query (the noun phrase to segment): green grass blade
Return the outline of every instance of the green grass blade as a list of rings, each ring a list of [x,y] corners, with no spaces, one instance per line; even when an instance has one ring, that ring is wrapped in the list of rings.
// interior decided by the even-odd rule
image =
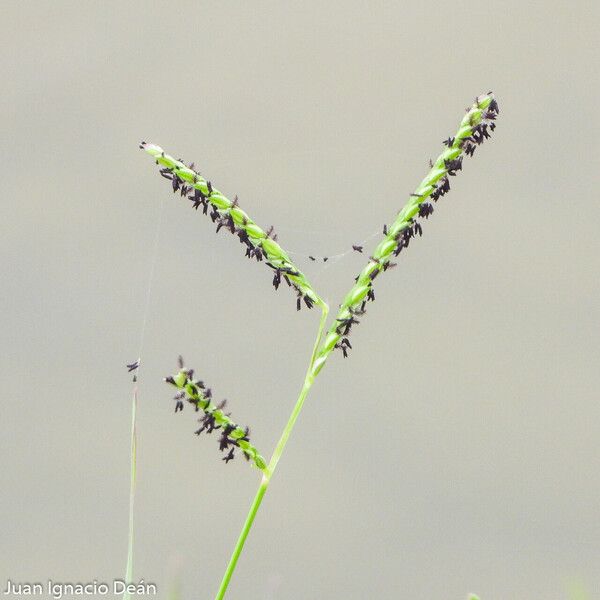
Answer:
[[[136,422],[137,402],[137,385],[133,389],[132,402],[131,431],[131,461],[130,484],[129,509],[129,523],[127,563],[125,581],[129,583],[133,582],[133,557],[134,535],[134,506],[136,483],[136,466],[137,444]],[[126,591],[123,596],[123,600],[131,600],[131,594]]]

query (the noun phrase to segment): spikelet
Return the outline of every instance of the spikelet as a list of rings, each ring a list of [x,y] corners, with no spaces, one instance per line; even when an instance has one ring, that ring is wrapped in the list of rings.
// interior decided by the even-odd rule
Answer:
[[[265,232],[239,207],[237,195],[233,202],[227,198],[193,168],[193,164],[189,166],[167,154],[157,145],[141,142],[140,147],[153,157],[161,167],[160,172],[162,176],[171,181],[173,192],[180,192],[181,196],[189,199],[196,210],[201,207],[204,214],[208,215],[217,226],[216,231],[225,230],[238,237],[240,242],[245,246],[245,253],[248,258],[264,261],[273,271],[273,286],[277,289],[283,279],[297,294],[296,306],[299,311],[303,302],[310,309],[315,304],[322,306],[323,302],[316,293],[304,274],[296,267],[287,254],[277,242],[277,237],[272,228]]]
[[[209,434],[216,430],[220,430],[219,447],[222,452],[228,451],[222,459],[227,463],[235,457],[235,451],[238,447],[248,460],[252,460],[257,467],[263,471],[266,467],[266,461],[249,441],[249,428],[244,428],[235,423],[223,410],[226,404],[225,400],[216,405],[212,400],[212,393],[210,389],[205,387],[204,383],[193,379],[194,371],[190,369],[184,369],[183,358],[179,357],[180,371],[175,375],[164,378],[166,382],[174,386],[179,390],[174,397],[176,402],[175,412],[182,411],[184,407],[184,400],[193,405],[196,411],[203,411],[203,415],[199,420],[201,427],[195,432],[198,436],[203,432]]]
[[[339,348],[345,358],[352,347],[349,337],[352,327],[359,323],[359,317],[365,314],[367,303],[375,300],[373,285],[375,278],[383,271],[396,266],[390,259],[398,256],[409,244],[412,239],[422,235],[422,226],[418,219],[426,219],[435,211],[431,201],[436,202],[450,190],[450,178],[456,175],[462,169],[463,155],[473,156],[475,149],[487,139],[496,126],[495,121],[499,112],[498,105],[491,91],[476,98],[474,103],[466,112],[454,137],[450,137],[443,142],[446,148],[435,161],[430,163],[431,169],[396,217],[392,225],[383,227],[384,238],[375,249],[342,303],[335,321],[329,330],[320,348],[312,369],[313,377],[319,372],[332,351]]]

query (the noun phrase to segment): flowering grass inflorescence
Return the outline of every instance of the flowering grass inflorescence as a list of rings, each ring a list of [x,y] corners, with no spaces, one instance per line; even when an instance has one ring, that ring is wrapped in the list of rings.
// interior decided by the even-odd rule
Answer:
[[[209,215],[212,221],[217,224],[216,232],[224,230],[236,235],[246,248],[246,256],[266,263],[274,271],[273,285],[277,290],[282,279],[297,292],[296,306],[299,311],[303,302],[310,309],[315,304],[321,305],[323,303],[303,273],[295,265],[278,243],[274,228],[270,227],[266,232],[260,227],[240,208],[237,196],[232,201],[227,198],[208,181],[201,177],[194,167],[193,163],[189,166],[167,154],[158,146],[141,141],[140,147],[155,158],[157,164],[163,166],[160,170],[161,175],[170,181],[174,193],[179,191],[181,196],[189,198],[194,209],[202,207],[203,213]]]
[[[198,436],[205,431],[209,434],[216,430],[220,430],[219,447],[222,452],[228,451],[223,459],[227,463],[235,457],[235,449],[239,448],[247,460],[252,460],[259,469],[264,470],[266,466],[265,460],[250,442],[249,436],[250,432],[248,427],[244,428],[235,423],[230,417],[230,413],[224,413],[226,399],[217,404],[213,402],[211,389],[206,387],[203,381],[193,379],[194,373],[193,369],[184,369],[183,358],[179,357],[179,372],[173,376],[166,377],[165,381],[179,389],[174,398],[176,402],[175,412],[182,411],[184,407],[184,400],[193,405],[197,412],[201,410],[204,414],[199,420],[201,427],[195,432]]]
[[[217,231],[224,229],[237,236],[246,247],[246,255],[259,261],[264,260],[274,271],[273,284],[277,290],[282,278],[298,293],[297,308],[304,302],[310,308],[317,304],[321,310],[321,319],[315,343],[300,394],[268,464],[250,443],[247,429],[237,426],[222,409],[225,405],[214,405],[210,392],[201,381],[193,381],[193,370],[185,370],[180,360],[180,372],[165,380],[178,388],[175,411],[182,410],[185,399],[204,413],[198,433],[221,428],[220,448],[229,451],[224,460],[228,463],[237,447],[262,470],[263,476],[221,583],[215,600],[221,600],[224,596],[248,534],[272,476],[314,380],[335,348],[339,349],[345,358],[352,347],[349,338],[351,330],[365,313],[368,302],[376,300],[372,283],[380,273],[396,266],[391,259],[399,256],[413,238],[422,235],[422,222],[434,212],[433,204],[450,191],[450,179],[462,169],[464,155],[472,157],[477,147],[489,138],[499,112],[498,105],[492,92],[476,97],[474,104],[466,112],[455,135],[442,142],[446,147],[435,161],[430,161],[430,170],[391,224],[383,227],[383,239],[372,252],[366,265],[356,278],[354,284],[342,302],[335,320],[323,339],[329,306],[316,294],[304,275],[292,262],[277,242],[272,227],[267,233],[259,227],[238,207],[237,196],[233,203],[199,175],[192,165],[188,166],[166,154],[160,147],[142,142],[140,147],[153,156],[161,167],[160,173],[171,181],[172,189],[189,199],[196,210],[201,206],[217,225]],[[362,254],[363,245],[353,245],[352,250]]]
[[[411,239],[422,235],[423,228],[419,219],[427,219],[435,211],[431,201],[436,202],[450,190],[450,178],[456,175],[462,168],[463,155],[473,156],[476,147],[484,142],[495,128],[495,121],[500,108],[491,92],[485,95],[477,97],[474,103],[467,111],[456,134],[443,142],[446,148],[430,166],[430,170],[390,226],[384,225],[383,230],[384,238],[374,250],[367,264],[356,278],[353,286],[340,306],[335,322],[331,325],[312,368],[315,375],[319,372],[332,350],[340,349],[345,358],[352,347],[349,338],[351,329],[366,312],[367,302],[376,300],[372,283],[380,273],[396,266],[391,260],[408,247]]]

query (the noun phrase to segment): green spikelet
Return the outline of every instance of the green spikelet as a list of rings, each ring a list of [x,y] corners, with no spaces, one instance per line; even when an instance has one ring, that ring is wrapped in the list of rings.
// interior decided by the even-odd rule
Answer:
[[[203,382],[193,380],[193,370],[183,368],[183,362],[180,357],[181,370],[176,375],[165,378],[166,382],[176,387],[180,391],[175,395],[176,405],[175,412],[183,410],[185,400],[194,406],[197,411],[201,410],[204,414],[200,420],[201,426],[196,432],[198,435],[204,431],[211,433],[216,430],[220,430],[220,437],[219,444],[221,451],[228,451],[223,460],[228,462],[234,458],[235,449],[239,448],[247,459],[252,460],[257,467],[263,471],[266,467],[266,462],[255,447],[250,443],[249,430],[238,425],[223,411],[226,400],[217,405],[212,401],[212,392],[205,387]]]
[[[477,146],[490,137],[490,132],[495,129],[495,121],[499,111],[497,103],[491,92],[476,98],[474,103],[467,111],[455,136],[444,141],[446,148],[431,165],[430,170],[389,227],[384,227],[384,238],[374,250],[368,262],[356,279],[355,283],[342,302],[336,319],[327,333],[313,365],[313,375],[317,374],[324,365],[329,355],[335,348],[340,348],[345,357],[352,347],[348,338],[351,328],[359,322],[359,318],[365,313],[367,302],[375,300],[373,282],[380,273],[396,265],[390,261],[409,245],[411,239],[422,234],[422,228],[417,218],[427,218],[434,211],[430,200],[436,201],[450,190],[449,178],[456,175],[462,168],[463,155],[472,156]]]
[[[306,277],[295,265],[278,243],[272,227],[267,233],[260,227],[239,207],[237,197],[233,202],[227,198],[208,181],[201,177],[199,173],[189,166],[167,154],[157,145],[141,142],[139,146],[156,160],[157,164],[162,166],[161,174],[172,182],[173,191],[189,198],[193,203],[193,207],[197,209],[202,206],[203,211],[206,215],[210,206],[210,217],[217,225],[217,232],[224,228],[237,236],[246,247],[246,256],[261,261],[265,259],[267,265],[274,270],[273,286],[277,289],[283,278],[297,293],[297,307],[299,311],[303,300],[309,309],[315,304],[322,306],[323,302],[316,293]]]

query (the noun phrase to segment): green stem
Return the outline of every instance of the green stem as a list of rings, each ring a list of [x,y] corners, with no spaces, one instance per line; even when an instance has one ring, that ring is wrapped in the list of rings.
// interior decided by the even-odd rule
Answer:
[[[133,556],[134,534],[134,506],[136,483],[136,462],[137,446],[136,423],[137,395],[137,384],[133,390],[132,405],[131,432],[131,464],[130,487],[129,524],[128,547],[128,551],[126,573],[125,581],[128,584],[133,582]],[[124,593],[124,600],[130,600],[131,596],[129,592]]]
[[[223,599],[243,548],[247,537],[268,486],[270,478],[265,474],[262,479],[261,483],[253,501],[243,526],[237,542],[224,575],[218,592],[215,600],[221,600]]]
[[[316,339],[302,389],[270,460],[269,465],[264,469],[261,483],[252,503],[226,570],[215,600],[222,600],[225,594],[257,512],[268,487],[269,483],[279,461],[310,389],[315,379],[313,368],[325,326],[329,310],[326,303],[320,300],[319,305],[322,310],[319,327]]]

